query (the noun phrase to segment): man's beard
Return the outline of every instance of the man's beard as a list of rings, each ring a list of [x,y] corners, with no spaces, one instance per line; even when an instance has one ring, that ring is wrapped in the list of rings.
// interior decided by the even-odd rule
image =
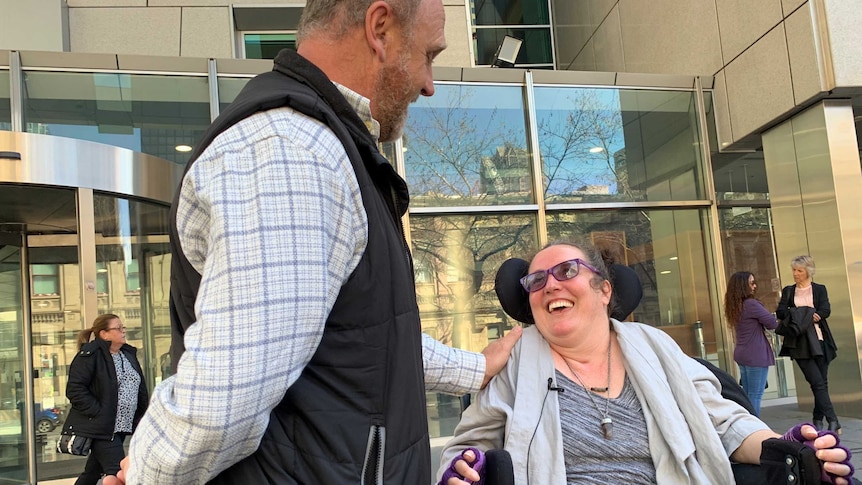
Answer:
[[[385,142],[392,141],[400,137],[407,118],[409,104],[418,99],[418,93],[413,93],[408,67],[409,58],[407,47],[399,55],[397,65],[387,66],[382,69],[376,84],[376,99],[377,111],[376,116],[380,126],[380,141]]]

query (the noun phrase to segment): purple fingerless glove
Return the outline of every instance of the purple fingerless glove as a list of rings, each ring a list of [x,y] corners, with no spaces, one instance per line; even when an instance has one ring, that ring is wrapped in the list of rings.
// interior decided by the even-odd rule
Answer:
[[[850,461],[852,456],[849,449],[840,445],[840,439],[836,433],[826,430],[819,430],[815,440],[806,440],[801,431],[804,425],[814,426],[809,423],[802,423],[796,425],[787,431],[780,439],[796,442],[804,444],[816,452],[817,450],[814,445],[814,441],[820,437],[830,435],[835,438],[836,444],[832,449],[840,449],[845,451],[846,455],[846,460],[837,463],[847,465],[850,469],[850,473],[842,478],[849,480],[855,472],[855,468]],[[821,464],[821,481],[834,484],[835,480],[839,476],[825,471]]]
[[[483,469],[485,462],[485,454],[477,448],[471,447],[465,449],[458,455],[452,459],[449,466],[443,475],[438,485],[447,485],[448,480],[453,477],[468,481],[455,470],[455,465],[459,460],[463,460],[469,464],[471,468],[478,472],[481,478],[476,482],[471,482],[475,485],[482,485],[484,481]],[[476,459],[471,463],[463,456],[466,451],[472,451]]]

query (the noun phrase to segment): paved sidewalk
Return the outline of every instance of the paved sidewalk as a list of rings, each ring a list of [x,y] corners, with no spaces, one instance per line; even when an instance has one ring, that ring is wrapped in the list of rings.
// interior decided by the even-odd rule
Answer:
[[[761,409],[761,419],[777,432],[782,433],[791,427],[801,422],[810,421],[811,417],[810,412],[800,411],[795,398],[764,400]],[[854,466],[862,475],[862,419],[838,416],[842,427],[842,432],[840,436],[842,444],[850,449],[853,455],[851,460]],[[436,472],[439,461],[439,453],[448,438],[442,439],[432,439],[432,473]],[[73,485],[75,478],[41,482],[40,485]]]
[[[791,427],[801,422],[811,422],[811,411],[801,411],[796,403],[795,397],[762,401],[760,418],[775,431],[781,434]],[[862,471],[862,419],[838,416],[842,431],[840,437],[842,445],[850,449],[852,454],[851,461],[858,472],[857,477]]]

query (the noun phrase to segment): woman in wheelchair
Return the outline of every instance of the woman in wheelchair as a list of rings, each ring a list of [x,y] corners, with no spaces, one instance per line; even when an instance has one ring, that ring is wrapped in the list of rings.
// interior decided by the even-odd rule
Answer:
[[[721,386],[711,371],[685,354],[667,334],[649,326],[610,318],[614,298],[608,268],[594,247],[567,243],[553,243],[539,252],[529,264],[504,264],[497,276],[497,292],[505,311],[520,321],[535,324],[525,329],[505,369],[496,376],[464,413],[452,439],[444,448],[438,475],[443,485],[475,483],[483,475],[476,471],[484,465],[483,451],[504,448],[511,456],[515,483],[528,485],[606,483],[734,484],[731,462],[760,464],[764,441],[781,437],[740,405],[721,396]],[[847,449],[838,445],[838,436],[799,424],[783,438],[808,443],[824,463],[822,477],[837,484],[849,483],[845,477],[853,476]],[[518,299],[528,299],[529,305],[511,302]]]

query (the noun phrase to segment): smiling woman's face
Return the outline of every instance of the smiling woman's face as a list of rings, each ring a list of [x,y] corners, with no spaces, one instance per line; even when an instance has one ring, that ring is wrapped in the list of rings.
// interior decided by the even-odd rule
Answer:
[[[595,275],[591,270],[581,265],[577,276],[565,281],[558,281],[554,276],[549,276],[545,287],[529,294],[531,310],[538,329],[550,343],[559,343],[589,329],[593,324],[606,324],[608,320],[607,307],[610,301],[611,292],[609,282],[605,281],[597,290],[591,283]],[[578,248],[565,245],[553,245],[539,252],[530,264],[529,273],[545,270],[565,261],[577,258],[586,260],[584,253]]]

